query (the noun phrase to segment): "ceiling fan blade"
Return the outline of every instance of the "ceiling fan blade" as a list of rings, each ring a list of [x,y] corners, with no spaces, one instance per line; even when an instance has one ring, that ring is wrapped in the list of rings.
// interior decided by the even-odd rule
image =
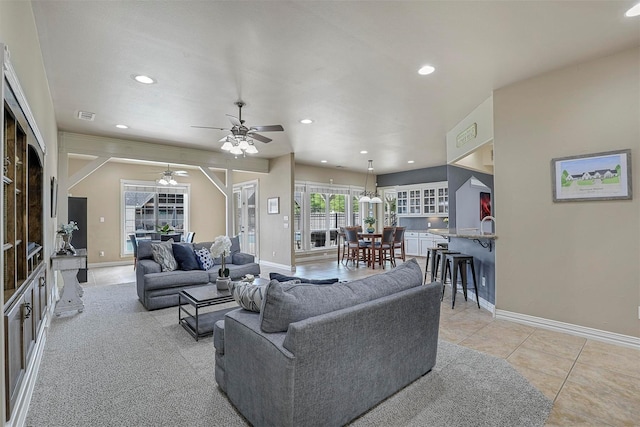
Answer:
[[[229,120],[232,124],[234,126],[238,126],[238,127],[242,125],[241,121],[237,118],[233,116],[226,114],[228,115],[226,115]]]
[[[190,127],[195,128],[211,129],[222,130],[229,130],[229,129],[217,127],[205,126],[193,126],[193,125]]]
[[[285,131],[281,125],[265,125],[263,126],[253,126],[249,129],[254,130],[260,132],[281,131]]]
[[[273,140],[256,133],[251,133],[249,136],[249,137],[262,142],[265,143],[271,142]]]
[[[178,171],[174,171],[174,175],[179,176],[188,176],[188,172],[187,171],[183,171],[182,170]]]

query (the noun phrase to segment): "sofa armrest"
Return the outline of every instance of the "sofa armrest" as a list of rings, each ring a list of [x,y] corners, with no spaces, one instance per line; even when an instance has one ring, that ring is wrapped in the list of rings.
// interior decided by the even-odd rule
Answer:
[[[224,326],[225,322],[223,318],[222,320],[217,321],[214,325],[214,335],[213,340],[215,351],[219,354],[224,355]]]
[[[232,263],[236,265],[242,265],[252,263],[256,262],[255,261],[255,257],[252,255],[246,253],[238,252],[232,255]]]
[[[142,275],[152,273],[158,273],[162,272],[160,264],[151,259],[138,259],[136,269],[139,275],[141,273]]]

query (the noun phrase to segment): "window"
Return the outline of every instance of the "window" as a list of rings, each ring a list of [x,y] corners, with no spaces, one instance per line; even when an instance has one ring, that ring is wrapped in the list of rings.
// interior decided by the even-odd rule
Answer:
[[[384,206],[384,226],[397,226],[397,217],[396,212],[397,196],[396,191],[391,189],[383,191],[383,200]]]
[[[158,232],[156,228],[168,225],[177,233],[184,233],[189,230],[188,222],[189,190],[189,185],[163,186],[152,183],[144,182],[122,181],[121,190],[123,211],[122,216],[122,226],[123,234],[121,238],[122,255],[129,255],[134,253],[128,235],[135,234],[138,239],[153,239]]]
[[[329,185],[303,182],[296,182],[294,197],[294,247],[297,252],[317,248],[336,247],[339,228],[349,225],[355,225],[360,223],[358,196],[362,189],[348,186]]]

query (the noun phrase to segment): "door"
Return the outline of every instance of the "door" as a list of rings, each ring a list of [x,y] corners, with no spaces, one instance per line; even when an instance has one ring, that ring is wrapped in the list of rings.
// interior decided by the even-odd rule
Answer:
[[[233,205],[234,211],[234,235],[239,236],[241,250],[252,255],[257,256],[258,252],[257,214],[257,182],[251,182],[234,185]]]
[[[77,222],[78,230],[74,230],[71,244],[78,249],[84,248],[87,249],[87,230],[88,226],[87,217],[87,197],[68,197],[68,220]],[[83,268],[78,271],[77,277],[79,282],[82,283],[87,282],[87,269]]]

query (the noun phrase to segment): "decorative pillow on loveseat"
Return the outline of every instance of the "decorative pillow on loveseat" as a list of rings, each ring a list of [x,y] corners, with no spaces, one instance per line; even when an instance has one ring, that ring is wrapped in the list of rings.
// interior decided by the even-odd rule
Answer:
[[[268,285],[263,298],[264,300],[260,316],[260,325],[262,331],[270,333],[287,331],[289,324],[295,322],[386,296],[391,294],[422,285],[422,270],[415,259],[411,259],[390,271],[366,278],[344,283],[336,283],[330,286],[319,286],[308,284],[287,284],[272,280]]]
[[[206,271],[213,267],[214,263],[211,257],[211,254],[208,248],[202,248],[194,250],[194,253],[198,263],[200,269]]]
[[[173,243],[172,248],[174,257],[178,264],[178,268],[185,271],[196,270],[200,269],[199,263],[196,258],[192,244],[188,243]]]
[[[173,243],[173,238],[168,241],[159,243],[152,243],[152,252],[154,261],[161,265],[161,271],[173,271],[177,269],[178,265],[173,255],[172,245]]]
[[[231,282],[231,292],[236,302],[244,309],[255,312],[260,312],[262,304],[264,293],[268,285],[255,285],[249,282]],[[291,284],[300,283],[299,279],[294,281],[286,282]]]

